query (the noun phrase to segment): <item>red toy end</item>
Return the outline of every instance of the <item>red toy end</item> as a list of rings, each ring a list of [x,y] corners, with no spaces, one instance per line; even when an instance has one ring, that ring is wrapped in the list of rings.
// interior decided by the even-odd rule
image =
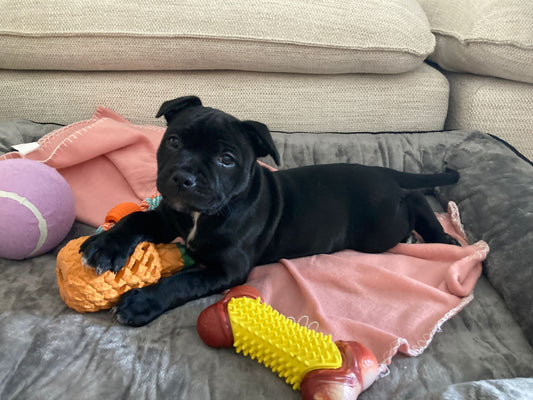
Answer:
[[[324,369],[312,371],[306,375],[302,381],[300,388],[303,400],[355,400],[361,392],[368,388],[376,379],[378,375],[378,364],[374,355],[368,348],[357,342],[338,341],[336,344],[340,351],[343,359],[342,366],[337,369]]]
[[[243,297],[248,297],[254,299],[260,297],[259,291],[250,286],[242,285],[234,288],[227,292],[223,299],[205,309],[200,315],[197,320],[197,331],[200,337],[208,346],[216,348],[229,348],[233,346],[233,334],[227,310],[227,305],[232,298]]]

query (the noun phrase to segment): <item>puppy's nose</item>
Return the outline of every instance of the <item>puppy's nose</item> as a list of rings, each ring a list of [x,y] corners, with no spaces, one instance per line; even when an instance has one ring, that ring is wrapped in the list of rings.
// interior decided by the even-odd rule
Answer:
[[[172,179],[174,183],[186,189],[191,189],[195,187],[197,182],[195,176],[189,173],[177,173],[173,175]]]

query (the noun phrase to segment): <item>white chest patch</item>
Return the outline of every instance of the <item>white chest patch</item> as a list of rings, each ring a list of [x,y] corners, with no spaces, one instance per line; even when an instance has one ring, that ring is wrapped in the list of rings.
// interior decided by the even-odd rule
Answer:
[[[195,237],[197,233],[197,228],[198,220],[201,214],[199,213],[201,212],[193,212],[192,215],[193,222],[193,226],[190,231],[187,237],[187,240],[186,243],[188,247],[189,245]]]

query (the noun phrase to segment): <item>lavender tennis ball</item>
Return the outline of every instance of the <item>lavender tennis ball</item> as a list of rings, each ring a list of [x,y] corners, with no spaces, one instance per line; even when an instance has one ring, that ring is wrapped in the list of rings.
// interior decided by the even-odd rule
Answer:
[[[55,169],[36,161],[21,159],[0,161],[0,257],[18,260],[33,257],[44,253],[52,249],[65,238],[73,224],[75,217],[75,207],[73,194],[67,182]]]

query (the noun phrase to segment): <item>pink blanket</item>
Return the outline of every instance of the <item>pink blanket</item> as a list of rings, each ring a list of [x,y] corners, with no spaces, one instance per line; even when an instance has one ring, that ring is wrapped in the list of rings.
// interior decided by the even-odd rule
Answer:
[[[489,252],[488,245],[482,241],[467,246],[456,204],[451,202],[448,206],[448,213],[437,216],[446,231],[460,241],[464,247],[441,244],[399,244],[387,252],[380,254],[367,254],[346,250],[335,254],[306,257],[255,268],[249,277],[248,284],[258,289],[265,301],[283,314],[310,328],[332,335],[333,340],[354,340],[363,343],[374,352],[383,372],[397,351],[413,356],[422,353],[442,324],[461,310],[473,299],[472,291],[482,271],[481,263]]]
[[[441,324],[462,309],[472,298],[471,292],[481,272],[481,262],[488,254],[488,247],[483,241],[467,246],[456,206],[451,202],[448,215],[439,218],[447,231],[463,242],[463,247],[438,244],[400,244],[384,254],[366,254],[349,251],[290,260],[283,260],[279,263],[254,269],[248,283],[259,289],[265,300],[281,312],[310,327],[332,335],[334,339],[357,340],[370,347],[384,368],[398,351],[411,355],[420,354],[426,347]],[[38,141],[38,149],[25,154],[10,153],[0,158],[26,158],[41,161],[59,170],[69,183],[75,194],[77,219],[95,226],[102,224],[108,211],[121,202],[139,202],[156,193],[156,151],[165,128],[131,124],[119,115],[103,107],[98,108],[91,119],[73,124],[52,132]]]
[[[157,193],[155,182],[157,168],[155,155],[165,128],[148,125],[135,125],[105,107],[98,107],[91,119],[72,124],[52,132],[38,141],[39,148],[25,155],[15,152],[4,155],[1,159],[22,157],[42,162],[55,168],[60,172],[70,185],[75,198],[77,219],[93,226],[101,225],[110,209],[122,202],[139,202]]]

